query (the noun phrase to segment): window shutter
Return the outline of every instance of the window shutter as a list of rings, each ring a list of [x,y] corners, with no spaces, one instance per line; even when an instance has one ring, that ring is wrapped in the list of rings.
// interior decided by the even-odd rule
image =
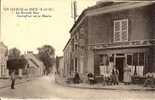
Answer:
[[[128,20],[123,20],[121,26],[122,24],[121,28],[122,26],[122,41],[128,41]]]
[[[128,41],[128,19],[121,19],[123,20],[118,20],[114,21],[114,42],[119,42]]]
[[[115,21],[114,24],[114,41],[116,42],[120,41],[120,33],[121,29],[120,24],[122,24],[118,21]]]

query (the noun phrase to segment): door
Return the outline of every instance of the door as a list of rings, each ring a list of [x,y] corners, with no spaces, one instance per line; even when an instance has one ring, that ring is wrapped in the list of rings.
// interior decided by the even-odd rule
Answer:
[[[123,72],[124,68],[124,64],[125,58],[123,57],[119,57],[121,58],[116,58],[116,67],[119,71],[119,81],[122,82],[123,81],[124,71]]]

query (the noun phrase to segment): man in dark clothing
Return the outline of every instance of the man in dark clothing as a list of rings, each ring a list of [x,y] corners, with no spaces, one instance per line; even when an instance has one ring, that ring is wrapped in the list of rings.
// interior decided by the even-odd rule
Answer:
[[[15,70],[13,70],[13,72],[11,74],[11,81],[12,81],[11,85],[11,89],[16,89],[14,88],[15,82]]]
[[[75,84],[78,83],[76,84],[80,83],[80,77],[78,72],[76,72],[74,78],[74,82]]]

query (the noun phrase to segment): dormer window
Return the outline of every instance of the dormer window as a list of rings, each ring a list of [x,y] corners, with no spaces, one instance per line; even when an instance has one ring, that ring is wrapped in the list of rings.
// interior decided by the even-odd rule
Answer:
[[[115,20],[114,23],[114,36],[113,34],[114,38],[114,42],[123,42],[128,41],[128,19],[123,19],[119,20]]]

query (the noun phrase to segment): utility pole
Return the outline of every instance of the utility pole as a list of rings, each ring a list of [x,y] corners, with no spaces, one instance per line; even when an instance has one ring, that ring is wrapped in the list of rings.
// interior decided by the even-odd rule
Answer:
[[[1,26],[2,28],[1,23],[1,13],[2,15],[1,10],[1,0],[0,1],[0,43],[1,41],[1,33],[2,35],[1,30]]]
[[[74,24],[76,22],[77,14],[77,1],[76,0],[72,0],[71,3],[71,16],[74,20]]]

